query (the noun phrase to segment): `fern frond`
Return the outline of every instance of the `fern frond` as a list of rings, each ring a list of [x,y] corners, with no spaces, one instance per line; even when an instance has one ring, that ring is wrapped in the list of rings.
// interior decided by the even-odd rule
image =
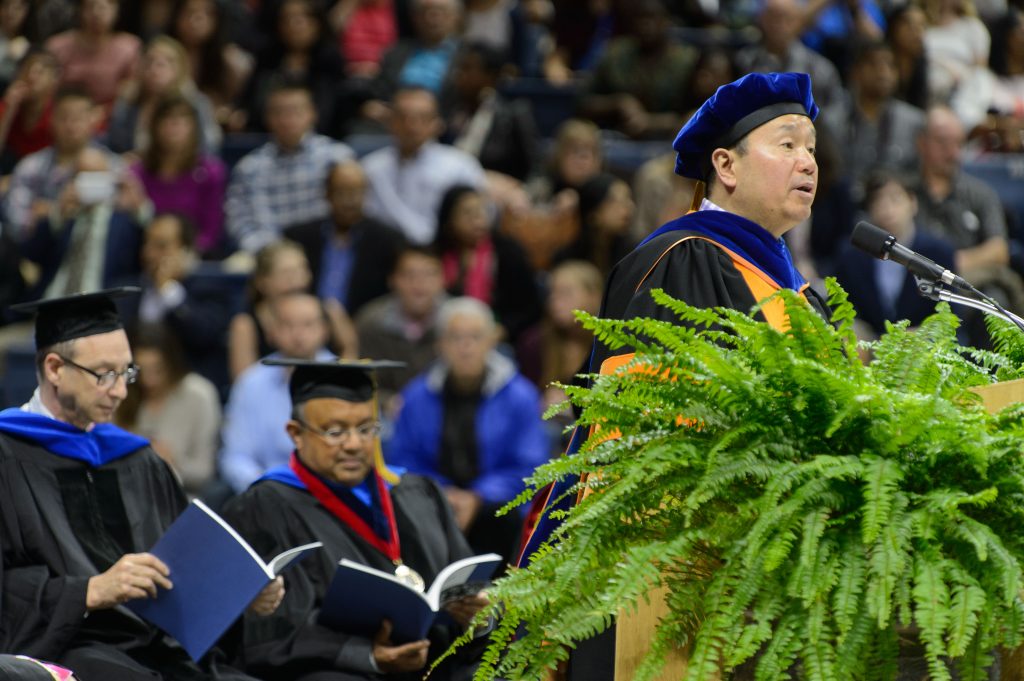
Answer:
[[[924,553],[917,555],[914,561],[914,581],[913,592],[915,621],[919,627],[931,678],[937,681],[947,681],[951,678],[944,662],[941,658],[943,650],[943,638],[949,625],[950,613],[950,598],[948,589],[943,577],[943,571],[941,563],[936,556]]]
[[[838,639],[841,644],[849,634],[858,615],[862,610],[866,611],[866,606],[861,599],[865,589],[867,570],[867,558],[857,545],[849,550],[842,551],[846,559],[840,567],[838,583],[833,593],[833,610],[838,632]]]
[[[978,614],[986,605],[986,594],[972,579],[956,582],[953,587],[949,610],[948,639],[948,655],[955,657],[964,656],[974,639],[977,632],[978,620]]]
[[[865,506],[862,524],[862,538],[865,544],[870,544],[876,540],[884,525],[891,517],[893,506],[893,500],[903,476],[899,464],[891,459],[876,457],[865,457],[865,474],[866,482],[864,489]]]

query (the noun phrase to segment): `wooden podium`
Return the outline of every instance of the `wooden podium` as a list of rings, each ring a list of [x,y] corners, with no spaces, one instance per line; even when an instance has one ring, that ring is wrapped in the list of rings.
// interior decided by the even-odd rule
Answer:
[[[660,588],[649,592],[650,603],[640,601],[636,612],[624,612],[619,615],[616,626],[615,665],[614,681],[631,681],[635,676],[635,671],[646,654],[658,620],[669,612],[664,600],[666,589]],[[661,674],[657,677],[658,681],[678,681],[686,678],[688,650],[680,649],[671,654]]]
[[[614,681],[632,681],[636,670],[647,651],[659,618],[668,612],[664,599],[664,589],[650,592],[650,604],[640,600],[636,613],[621,613],[617,621]],[[1024,379],[978,387],[973,391],[980,395],[987,410],[992,413],[996,412],[1011,404],[1024,401]],[[1000,681],[1024,681],[1024,647],[1011,651],[1004,651],[1002,655]],[[686,681],[688,651],[682,649],[670,656],[661,675],[657,677],[658,681]]]
[[[1013,380],[975,388],[971,390],[981,396],[984,405],[990,413],[995,413],[1008,406],[1020,402],[1024,402],[1024,379]]]
[[[1024,402],[1024,379],[1018,379],[976,388],[972,390],[981,396],[985,408],[992,414],[1012,404]],[[1001,660],[1000,681],[1024,681],[1024,647],[1020,647],[1012,651],[1002,651]]]

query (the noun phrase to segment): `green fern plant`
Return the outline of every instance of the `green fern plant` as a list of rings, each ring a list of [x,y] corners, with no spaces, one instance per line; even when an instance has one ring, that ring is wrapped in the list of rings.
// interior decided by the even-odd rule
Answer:
[[[990,416],[969,388],[1022,374],[1024,343],[1017,332],[995,324],[996,351],[965,350],[956,343],[957,318],[944,306],[914,331],[898,323],[870,347],[874,360],[862,363],[852,327],[855,312],[842,289],[829,281],[832,324],[818,317],[793,292],[781,292],[792,327],[782,333],[738,311],[696,309],[655,290],[654,299],[677,315],[680,324],[647,319],[601,320],[581,313],[582,323],[609,347],[634,347],[638,354],[624,372],[594,377],[590,389],[565,387],[570,399],[582,408],[581,426],[619,429],[620,438],[591,437],[579,452],[539,467],[511,508],[551,481],[600,469],[584,483],[594,491],[564,515],[562,526],[525,569],[512,571],[492,586],[490,614],[501,617],[476,678],[539,679],[566,657],[571,646],[608,628],[618,612],[632,609],[656,586],[666,587],[670,614],[661,620],[637,679],[643,681],[659,673],[669,649],[691,645],[689,681],[702,681],[754,659],[757,681],[786,680],[795,664],[809,681],[894,679],[898,633],[912,624],[919,633],[932,680],[950,679],[949,660],[965,681],[981,680],[994,650],[1019,645],[1024,631],[1021,566],[1024,561],[1024,409],[1015,407]]]

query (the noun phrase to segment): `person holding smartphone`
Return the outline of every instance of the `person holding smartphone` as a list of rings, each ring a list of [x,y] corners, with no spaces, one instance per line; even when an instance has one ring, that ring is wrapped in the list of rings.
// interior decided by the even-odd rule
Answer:
[[[76,160],[74,178],[65,185],[49,215],[37,224],[29,239],[22,244],[22,255],[40,268],[40,277],[30,295],[47,298],[123,284],[136,282],[140,273],[138,261],[141,234],[140,223],[144,221],[148,202],[136,179],[111,171],[108,155],[102,149],[87,147],[80,152]]]

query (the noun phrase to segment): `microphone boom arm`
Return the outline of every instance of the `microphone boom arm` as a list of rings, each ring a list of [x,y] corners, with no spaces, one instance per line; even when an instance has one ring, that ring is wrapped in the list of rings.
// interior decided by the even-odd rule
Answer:
[[[957,294],[932,282],[915,275],[918,290],[921,295],[930,299],[963,305],[998,317],[1015,325],[1024,332],[1024,318],[986,301]]]

